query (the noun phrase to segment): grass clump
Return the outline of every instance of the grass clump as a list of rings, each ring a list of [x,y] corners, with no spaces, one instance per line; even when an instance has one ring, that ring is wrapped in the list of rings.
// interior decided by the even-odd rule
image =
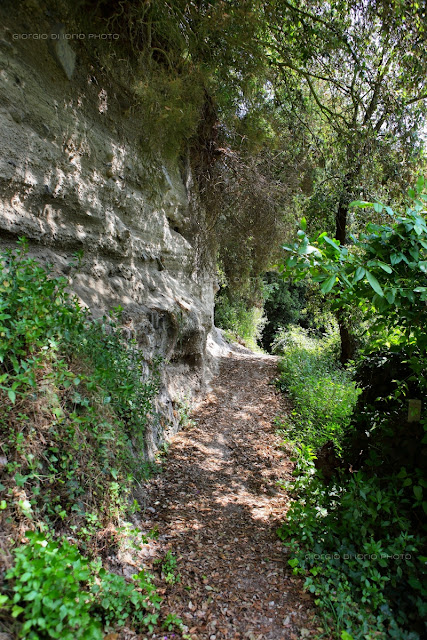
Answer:
[[[274,351],[280,355],[278,387],[291,397],[294,407],[289,418],[278,420],[288,439],[317,449],[329,440],[339,449],[344,431],[350,420],[359,392],[350,374],[339,365],[337,357],[338,336],[333,332],[320,339],[315,337],[300,327],[295,326],[277,333],[274,343]]]

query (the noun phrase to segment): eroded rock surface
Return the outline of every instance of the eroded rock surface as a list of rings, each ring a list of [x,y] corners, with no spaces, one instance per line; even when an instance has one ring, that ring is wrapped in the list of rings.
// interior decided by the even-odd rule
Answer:
[[[29,241],[30,253],[43,262],[52,263],[57,272],[69,276],[72,289],[96,316],[120,304],[124,309],[124,319],[129,337],[136,338],[148,362],[158,353],[167,361],[158,408],[163,417],[158,426],[148,436],[148,450],[153,451],[166,425],[177,423],[173,400],[201,390],[209,372],[205,343],[212,326],[214,289],[212,275],[198,264],[199,251],[194,226],[194,214],[203,224],[203,210],[197,210],[197,195],[189,171],[150,155],[146,147],[146,136],[136,115],[132,115],[132,100],[94,57],[86,42],[65,43],[67,70],[48,39],[28,39],[23,33],[51,34],[55,28],[54,19],[41,10],[23,14],[3,8],[0,12],[3,27],[0,36],[0,248],[14,247],[18,237],[25,236]],[[73,253],[83,251],[82,267],[75,271],[69,268]],[[66,24],[59,29],[62,34],[67,32]]]

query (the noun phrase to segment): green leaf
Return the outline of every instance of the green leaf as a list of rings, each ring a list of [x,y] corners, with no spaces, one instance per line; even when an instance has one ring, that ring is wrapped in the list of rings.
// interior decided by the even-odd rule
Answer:
[[[371,209],[374,205],[373,203],[365,201],[357,200],[356,201],[352,201],[349,205],[349,207],[359,207],[364,208],[371,207]]]
[[[395,292],[390,290],[385,292],[385,297],[387,301],[389,304],[393,304],[395,300]]]
[[[383,312],[388,306],[385,298],[375,293],[372,299],[372,302],[374,306],[379,312]]]
[[[326,294],[330,292],[334,285],[336,281],[336,276],[334,275],[326,279],[321,286],[321,289],[322,293]]]
[[[403,259],[404,255],[401,253],[398,254],[394,253],[392,255],[391,253],[390,260],[392,266],[393,266],[400,263]]]
[[[423,500],[422,499],[423,493],[422,487],[418,485],[417,485],[413,487],[413,491],[416,499],[419,501]]]
[[[324,236],[324,241],[328,243],[331,246],[337,251],[340,251],[339,242],[329,238],[328,236]]]
[[[364,268],[362,267],[358,267],[356,270],[353,280],[354,283],[358,282],[360,280],[364,277],[366,272]]]
[[[392,268],[388,265],[382,262],[378,261],[378,266],[386,272],[390,274],[392,273]]]
[[[301,243],[300,247],[298,249],[298,254],[301,255],[305,254],[306,253],[309,241],[308,237],[306,236]]]
[[[9,389],[8,392],[8,396],[11,402],[14,403],[15,403],[16,397],[16,392],[11,389]]]
[[[383,291],[378,281],[374,275],[370,272],[366,270],[366,277],[369,283],[372,288],[378,295],[383,297],[384,295]]]
[[[381,213],[383,209],[383,205],[381,203],[377,202],[375,202],[373,206],[374,210],[378,213]]]
[[[305,217],[304,216],[301,220],[301,229],[304,231],[306,231],[307,227],[307,221]]]
[[[421,175],[420,175],[416,183],[416,189],[419,194],[423,189],[425,184],[425,178]]]

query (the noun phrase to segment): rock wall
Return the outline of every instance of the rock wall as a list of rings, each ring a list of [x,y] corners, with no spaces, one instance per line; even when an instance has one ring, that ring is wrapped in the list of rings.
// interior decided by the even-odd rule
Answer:
[[[210,374],[210,367],[206,352],[207,337],[213,326],[214,278],[209,271],[198,266],[197,236],[194,232],[194,214],[203,222],[203,210],[197,210],[197,196],[189,170],[183,172],[176,163],[154,159],[144,147],[144,132],[138,119],[124,99],[126,89],[115,82],[92,56],[87,42],[66,41],[66,26],[56,25],[48,13],[38,10],[20,13],[2,8],[0,14],[3,27],[0,42],[0,247],[14,247],[19,236],[28,237],[31,254],[43,261],[53,263],[57,271],[68,275],[73,252],[84,251],[82,267],[76,274],[71,273],[71,287],[96,316],[119,304],[124,308],[125,331],[137,340],[147,360],[160,353],[165,359],[164,383],[158,402],[162,420],[147,436],[147,449],[150,455],[164,436],[163,429],[177,429],[176,399],[201,392]],[[41,34],[38,38],[26,36],[21,34]],[[51,33],[60,34],[54,41]]]

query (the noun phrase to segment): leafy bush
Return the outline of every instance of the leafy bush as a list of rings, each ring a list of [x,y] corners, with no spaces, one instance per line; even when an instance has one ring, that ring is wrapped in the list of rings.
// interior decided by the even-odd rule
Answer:
[[[356,418],[351,413],[359,393],[347,372],[342,370],[336,362],[336,338],[329,337],[323,341],[309,337],[302,329],[294,328],[279,335],[276,348],[285,354],[281,362],[280,385],[289,392],[296,405],[286,432],[296,443],[294,481],[285,483],[293,498],[286,520],[278,532],[292,553],[289,562],[296,574],[305,576],[305,588],[315,595],[315,602],[322,608],[326,624],[339,633],[342,639],[369,640],[376,638],[416,639],[422,636],[422,621],[426,615],[425,563],[426,533],[421,524],[427,505],[423,500],[423,491],[427,486],[422,469],[397,468],[389,461],[397,458],[392,447],[402,447],[394,421],[399,418],[405,431],[405,423],[400,410],[401,384],[389,385],[396,369],[387,370],[390,380],[381,372],[380,359],[390,368],[391,356],[371,357],[373,370],[378,371],[388,397],[376,398],[381,391],[377,383],[371,388],[366,369],[369,359],[362,361],[361,369],[366,387],[361,396],[364,402],[357,406],[364,426],[368,431],[366,468],[350,474],[335,476],[335,482],[327,487],[317,472],[315,451],[327,438],[344,447],[342,454],[347,457],[347,447],[353,433]],[[405,367],[397,351],[394,366]],[[412,437],[419,437],[419,424],[412,426]],[[390,432],[390,440],[386,446],[387,425]]]
[[[69,345],[70,350],[91,368],[90,385],[96,384],[103,392],[103,405],[108,404],[113,410],[117,420],[122,427],[123,442],[122,451],[127,453],[125,462],[136,478],[144,474],[144,469],[138,469],[138,463],[134,457],[129,455],[131,448],[139,452],[144,450],[144,435],[148,420],[156,419],[153,409],[153,399],[158,392],[160,359],[155,359],[149,368],[137,346],[135,339],[124,341],[119,328],[119,319],[121,308],[109,317],[104,317],[102,323],[90,322],[85,325],[85,329],[79,336],[75,335]]]
[[[414,472],[426,468],[427,461],[425,443],[426,417],[421,410],[420,420],[408,423],[408,414],[412,399],[417,400],[423,408],[427,404],[427,390],[425,383],[427,368],[426,353],[389,342],[386,335],[383,345],[378,345],[378,335],[375,340],[365,346],[354,368],[355,378],[363,389],[356,406],[355,412],[343,444],[346,460],[355,468],[371,468],[378,475],[388,474],[390,467],[397,468],[404,466]],[[413,363],[415,359],[421,375],[414,375]],[[427,501],[425,507],[427,513]]]
[[[310,447],[318,448],[330,440],[339,448],[346,427],[349,423],[359,392],[352,380],[349,372],[342,369],[336,358],[338,337],[336,333],[332,333],[321,339],[310,336],[309,332],[299,327],[293,327],[278,333],[273,344],[274,351],[281,355],[279,366],[280,376],[278,382],[279,388],[289,393],[294,405],[290,420],[281,426],[286,428],[287,438]]]
[[[379,215],[384,209],[393,221],[389,224],[370,225],[351,247],[341,246],[324,233],[311,245],[306,234],[304,221],[296,243],[287,249],[291,253],[286,263],[286,271],[299,278],[308,273],[319,283],[324,294],[331,292],[333,308],[346,311],[359,307],[368,321],[363,356],[354,370],[364,388],[351,421],[344,419],[343,457],[353,463],[352,473],[336,478],[336,483],[325,487],[316,473],[314,452],[306,443],[297,450],[293,501],[279,534],[289,545],[292,555],[289,561],[295,573],[305,576],[305,587],[314,594],[328,621],[344,640],[380,638],[413,639],[421,637],[426,613],[425,565],[426,531],[422,524],[427,505],[422,496],[427,485],[421,463],[427,423],[425,416],[417,423],[408,424],[406,400],[411,397],[425,400],[425,323],[427,229],[424,216],[426,199],[424,178],[410,194],[414,202],[399,216],[381,203],[352,203],[356,206],[373,207]],[[310,416],[306,408],[312,406],[312,389],[322,394],[324,371],[320,357],[317,365],[308,367],[307,386],[303,386],[289,356],[285,361],[284,382],[294,390],[298,425],[303,429]],[[304,442],[319,443],[312,431]],[[304,358],[296,366],[305,371]],[[292,350],[284,340],[284,351]]]
[[[215,309],[215,325],[225,330],[227,336],[232,340],[239,341],[251,348],[258,348],[257,343],[260,337],[265,321],[262,308],[248,304],[244,299],[238,296],[233,300],[225,293],[217,297]]]
[[[71,640],[75,638],[102,640],[101,624],[90,615],[93,600],[93,596],[82,589],[82,584],[87,583],[90,576],[89,562],[80,554],[76,547],[65,541],[61,546],[52,541],[48,542],[43,535],[28,532],[30,543],[15,549],[15,566],[6,573],[6,579],[12,583],[14,595],[9,599],[3,598],[3,605],[12,606],[12,616],[23,621],[20,633],[21,639],[36,640],[42,637]]]
[[[289,282],[284,280],[278,272],[268,272],[263,276],[264,297],[265,295],[264,311],[266,321],[262,331],[261,340],[262,347],[267,351],[271,352],[277,334],[292,325],[296,325],[311,330],[320,336],[326,332],[329,332],[334,325],[334,318],[329,306],[319,294],[317,286],[309,280],[301,282]]]
[[[396,213],[388,206],[378,202],[354,201],[350,206],[374,209],[379,214],[386,213],[391,220],[390,224],[368,224],[364,233],[352,237],[353,246],[341,246],[338,241],[329,238],[324,231],[312,243],[306,233],[306,221],[302,220],[302,227],[298,232],[298,240],[292,245],[284,247],[288,254],[286,262],[281,268],[283,274],[300,280],[309,274],[319,283],[322,292],[333,296],[333,309],[350,310],[358,306],[371,321],[369,331],[373,337],[377,336],[381,344],[389,339],[409,349],[425,352],[427,341],[425,330],[425,315],[427,296],[427,224],[425,219],[427,196],[425,179],[420,175],[415,189],[409,189],[410,204],[403,213]],[[415,374],[420,372],[416,357],[411,363]]]
[[[287,328],[288,325],[293,324],[297,325],[304,319],[304,315],[306,287],[304,283],[298,283],[295,285],[283,281],[277,273],[269,272],[264,275],[264,285],[266,292],[266,300],[264,306],[264,312],[266,316],[266,321],[262,331],[261,339],[261,343],[264,349],[271,351],[272,344],[278,331]]]
[[[315,473],[313,454],[303,447],[298,453],[296,473],[297,477],[292,487],[294,498],[285,522],[278,532],[291,551],[290,563],[295,574],[305,576],[305,588],[316,596],[315,601],[323,610],[327,623],[340,632],[344,631],[356,640],[380,638],[416,639],[422,628],[420,622],[426,616],[425,559],[423,552],[427,539],[425,535],[411,532],[410,508],[416,501],[404,499],[405,473],[383,478],[369,477],[360,471],[334,485],[326,488]]]
[[[152,582],[152,576],[143,570],[133,576],[133,582],[129,582],[122,576],[108,572],[99,564],[90,582],[90,591],[94,596],[94,611],[102,621],[104,628],[112,628],[123,625],[128,622],[140,629],[147,629],[151,632],[159,617],[159,611],[162,600]]]
[[[133,582],[128,582],[121,576],[105,571],[99,563],[91,563],[78,551],[77,547],[64,540],[56,542],[42,534],[27,532],[28,543],[14,550],[15,564],[6,574],[7,588],[10,594],[1,596],[0,605],[11,610],[12,616],[21,622],[19,637],[25,640],[38,640],[42,638],[52,638],[100,640],[104,637],[102,630],[122,626],[127,622],[134,624],[140,629],[152,630],[158,619],[158,610],[162,601],[151,581],[151,577],[143,571],[134,576]]]

